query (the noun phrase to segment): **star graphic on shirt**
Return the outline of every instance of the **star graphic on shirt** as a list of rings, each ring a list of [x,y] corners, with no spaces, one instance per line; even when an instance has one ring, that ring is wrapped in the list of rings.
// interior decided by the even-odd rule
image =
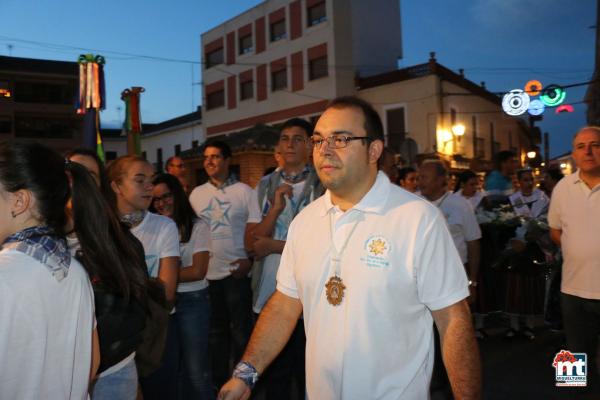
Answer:
[[[217,198],[212,198],[208,206],[200,213],[210,221],[211,231],[216,231],[220,227],[227,227],[231,225],[229,214],[229,211],[231,207],[231,203],[227,201],[221,201]]]
[[[373,254],[374,255],[379,255],[383,254],[386,249],[386,244],[383,240],[379,239],[374,239],[369,245],[369,252]]]

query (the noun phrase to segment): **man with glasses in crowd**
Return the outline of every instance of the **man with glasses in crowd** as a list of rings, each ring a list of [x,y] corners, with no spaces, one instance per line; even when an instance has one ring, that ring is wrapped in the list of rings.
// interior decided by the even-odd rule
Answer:
[[[186,193],[189,194],[190,190],[187,173],[187,168],[182,158],[178,156],[173,156],[166,160],[165,168],[166,172],[171,175],[177,177]]]
[[[244,183],[239,182],[237,178],[229,169],[232,154],[228,145],[220,141],[214,141],[206,144],[204,151],[204,168],[209,178],[208,182],[195,188],[190,195],[190,202],[198,216],[205,219],[210,226],[211,234],[211,255],[207,275],[211,301],[210,343],[212,363],[213,378],[215,385],[221,385],[230,376],[229,361],[232,356],[237,360],[241,355],[251,333],[253,324],[251,307],[252,299],[249,274],[252,263],[244,249],[244,237],[246,229],[251,227],[253,223],[260,222],[260,215],[251,214],[256,208],[251,207],[253,190]]]
[[[263,178],[255,190],[255,201],[263,220],[254,226],[247,237],[247,249],[259,260],[253,270],[254,312],[259,315],[265,304],[276,290],[276,277],[281,256],[291,222],[300,211],[323,193],[323,188],[313,167],[309,164],[311,124],[303,119],[294,118],[285,122],[281,128],[277,150],[280,155],[280,168]],[[303,398],[305,390],[304,354],[306,342],[302,320],[297,325],[286,347],[274,361],[264,377],[265,400],[277,400],[291,397],[292,378],[296,379],[297,398]]]
[[[320,180],[328,191],[308,206],[292,221],[277,276],[277,289],[262,311],[248,346],[230,381],[222,388],[218,398],[225,400],[247,398],[258,377],[286,344],[302,312],[307,339],[306,362],[308,399],[428,399],[433,360],[433,320],[440,333],[443,356],[455,397],[463,399],[480,398],[480,363],[468,306],[464,300],[469,294],[466,274],[441,214],[432,204],[391,184],[383,172],[377,172],[377,163],[383,149],[383,129],[378,113],[367,103],[352,96],[333,100],[318,121],[312,138],[314,163]]]

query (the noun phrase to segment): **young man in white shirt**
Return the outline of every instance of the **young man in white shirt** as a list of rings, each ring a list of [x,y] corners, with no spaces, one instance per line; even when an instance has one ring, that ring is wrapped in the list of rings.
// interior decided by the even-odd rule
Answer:
[[[600,321],[600,247],[597,242],[600,235],[600,172],[600,127],[589,126],[581,129],[574,138],[572,156],[578,168],[576,172],[560,180],[552,193],[548,218],[551,236],[555,243],[561,246],[563,257],[561,293],[561,303],[565,331],[569,351],[587,353],[587,366],[588,376],[593,384],[598,385],[598,375],[596,367],[596,359]]]
[[[285,122],[281,128],[277,150],[281,158],[280,168],[263,178],[259,183],[254,193],[255,197],[254,202],[259,209],[263,220],[251,230],[247,238],[247,248],[260,260],[253,269],[254,297],[253,311],[259,315],[267,301],[276,290],[276,277],[281,257],[291,222],[300,211],[324,192],[313,166],[308,164],[311,149],[310,138],[312,131],[312,125],[304,119],[294,118]],[[299,321],[289,342],[272,364],[264,377],[265,400],[291,398],[292,378],[296,380],[297,397],[304,398],[305,388],[304,353],[306,340],[302,321]]]
[[[229,363],[230,357],[240,358],[251,332],[253,324],[251,307],[252,297],[248,275],[252,262],[248,257],[244,247],[245,230],[254,223],[260,222],[260,215],[252,214],[256,208],[251,207],[253,190],[230,173],[229,166],[232,154],[228,145],[220,140],[207,143],[204,150],[204,167],[209,178],[208,182],[195,188],[190,195],[190,202],[198,216],[205,219],[211,228],[211,256],[206,277],[209,281],[209,288],[211,300],[211,323],[209,340],[212,354],[213,378],[215,385],[222,384],[230,374]]]
[[[305,208],[292,222],[277,277],[277,289],[263,310],[246,351],[232,378],[221,390],[219,399],[246,399],[254,382],[285,345],[302,312],[307,336],[306,366],[307,376],[307,395],[309,399],[428,399],[433,357],[433,320],[439,328],[445,362],[457,398],[480,398],[480,363],[468,306],[464,300],[468,295],[467,277],[442,217],[437,209],[418,197],[392,185],[384,173],[377,171],[377,163],[383,148],[383,128],[378,114],[368,103],[352,97],[333,100],[318,121],[312,138],[314,163],[321,181],[328,190],[324,195]]]

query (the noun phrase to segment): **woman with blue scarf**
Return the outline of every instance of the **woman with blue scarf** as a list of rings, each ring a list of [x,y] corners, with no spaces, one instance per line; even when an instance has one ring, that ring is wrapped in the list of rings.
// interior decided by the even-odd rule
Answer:
[[[87,399],[88,385],[100,361],[91,354],[98,354],[94,317],[92,288],[86,272],[80,263],[72,257],[67,247],[64,230],[67,222],[65,207],[71,195],[70,179],[74,189],[81,190],[82,197],[98,195],[97,188],[87,172],[79,165],[65,162],[61,156],[40,144],[28,144],[2,143],[0,147],[0,255],[0,366],[0,399]]]

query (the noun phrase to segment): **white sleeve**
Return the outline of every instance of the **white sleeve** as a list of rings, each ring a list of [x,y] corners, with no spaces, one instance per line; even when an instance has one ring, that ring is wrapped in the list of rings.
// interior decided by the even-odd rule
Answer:
[[[200,208],[199,204],[198,197],[201,196],[200,191],[200,186],[197,186],[191,193],[189,197],[189,201],[191,205],[198,217],[200,217],[200,212],[202,211]]]
[[[557,185],[554,189],[550,200],[550,204],[548,216],[548,223],[551,228],[556,229],[562,229],[562,224],[560,212],[561,203],[560,199],[561,193],[561,187]]]
[[[180,257],[179,234],[175,223],[171,220],[165,220],[160,229],[159,234],[159,239],[158,241],[159,245],[158,258],[160,259],[168,257]]]
[[[193,253],[197,253],[205,251],[210,251],[210,239],[211,241],[210,233],[210,229],[207,223],[204,219],[197,219],[193,227],[192,235],[190,239],[192,242],[193,249]]]
[[[294,267],[296,263],[294,251],[295,246],[294,235],[294,222],[292,221],[289,229],[287,238],[281,258],[277,274],[277,290],[286,295],[292,298],[299,299],[297,284],[294,271]]]
[[[262,215],[260,207],[258,200],[258,186],[253,191],[252,189],[249,200],[248,213],[248,223],[260,223],[262,219]]]
[[[415,255],[416,277],[419,300],[431,310],[438,310],[452,305],[469,296],[468,282],[465,270],[450,234],[447,228],[442,214],[438,213],[426,229],[420,248]]]
[[[465,200],[462,207],[463,211],[463,222],[465,230],[465,241],[471,241],[481,239],[482,234],[473,209],[467,201]]]

